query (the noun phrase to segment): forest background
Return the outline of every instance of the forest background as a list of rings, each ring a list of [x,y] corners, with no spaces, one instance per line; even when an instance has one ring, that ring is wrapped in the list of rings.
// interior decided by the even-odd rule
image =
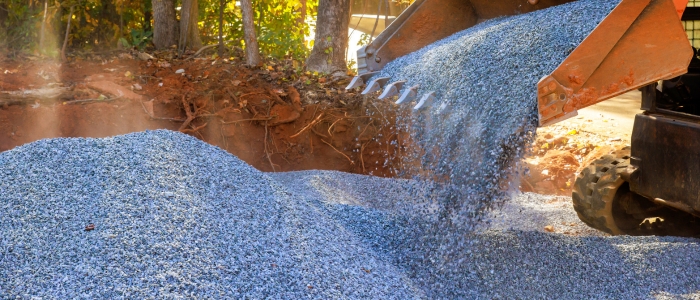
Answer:
[[[294,59],[305,69],[324,73],[345,72],[355,64],[354,60],[348,60],[348,34],[353,32],[363,17],[376,23],[390,15],[395,15],[410,4],[408,0],[164,0],[0,0],[0,54],[6,56],[31,55],[66,59],[66,53],[102,52],[128,49],[147,51],[170,49],[180,54],[205,47],[218,49],[214,55],[224,56],[228,51],[245,50],[248,64],[261,66],[261,58]],[[362,45],[366,44],[381,31],[376,29],[374,35],[363,32],[357,44]],[[359,17],[357,24],[350,24],[353,15]],[[364,14],[371,11],[373,15]]]

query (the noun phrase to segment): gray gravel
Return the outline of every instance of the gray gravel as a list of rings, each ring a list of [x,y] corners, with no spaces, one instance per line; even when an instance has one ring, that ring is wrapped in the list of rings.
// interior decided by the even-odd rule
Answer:
[[[513,172],[534,127],[534,83],[581,40],[613,5],[609,1],[585,0],[533,14],[486,22],[415,54],[411,64],[400,64],[412,58],[403,58],[386,67],[388,72],[414,73],[407,79],[424,81],[427,88],[450,87],[439,97],[453,101],[450,113],[438,119],[431,111],[404,120],[407,128],[429,155],[416,155],[421,167],[405,172],[428,174],[431,180],[390,179],[322,171],[264,174],[224,151],[183,134],[167,131],[152,131],[102,139],[54,139],[35,142],[0,154],[0,299],[162,299],[185,298],[228,299],[337,299],[389,299],[532,298],[593,299],[700,298],[700,245],[697,240],[684,238],[579,236],[542,232],[542,225],[555,221],[571,222],[571,212],[555,218],[541,214],[567,211],[563,206],[555,210],[536,210],[549,200],[533,194],[514,196],[514,192],[501,192]],[[499,210],[496,204],[513,196],[515,200]],[[94,231],[84,229],[94,223]]]
[[[700,279],[696,275],[700,270],[700,240],[671,237],[612,237],[595,234],[588,236],[562,234],[562,229],[549,234],[542,229],[543,225],[558,219],[579,223],[571,206],[568,210],[551,209],[561,205],[562,197],[521,194],[480,224],[479,230],[468,233],[456,231],[443,231],[437,234],[433,230],[440,215],[428,199],[418,196],[431,187],[414,180],[388,179],[329,171],[307,171],[269,174],[295,193],[318,202],[319,206],[347,229],[365,240],[365,244],[403,270],[424,291],[427,298],[438,299],[653,299],[700,299]],[[508,228],[502,227],[502,212],[512,213]]]
[[[342,297],[360,298],[375,297],[404,299],[419,294],[407,277],[394,266],[379,257],[359,240],[314,207],[306,198],[293,196],[275,181],[224,151],[182,134],[165,131],[155,131],[102,139],[59,139],[38,141],[0,154],[0,298],[34,296],[59,299],[166,298],[269,298],[292,299],[308,297],[328,299]],[[93,231],[83,230],[88,223],[96,225]]]
[[[445,230],[437,232],[441,214],[436,202],[425,196],[435,186],[420,180],[390,179],[326,171],[263,174],[222,150],[182,134],[166,131],[153,131],[103,139],[57,139],[40,141],[0,153],[0,298],[91,299],[231,298],[316,299],[352,298],[357,299],[551,298],[574,299],[609,298],[627,299],[699,297],[700,245],[696,239],[647,237],[575,237],[520,228],[505,229],[494,226],[469,233]],[[83,230],[88,223],[96,225],[93,231]]]
[[[399,172],[405,175],[439,180],[443,183],[440,188],[432,191],[434,198],[440,199],[447,223],[470,230],[485,211],[498,206],[511,197],[514,187],[510,186],[510,178],[517,176],[518,164],[534,134],[538,118],[536,97],[538,81],[556,68],[617,4],[620,0],[581,0],[524,15],[489,20],[444,39],[387,64],[377,77],[391,77],[390,82],[406,80],[405,88],[419,84],[421,93],[434,90],[437,100],[433,108],[407,115],[397,122],[400,130],[410,133],[414,147],[409,153],[402,153],[402,161],[415,161]],[[438,108],[444,104],[449,105],[443,112]]]
[[[608,234],[589,227],[579,219],[574,209],[571,197],[567,197],[550,195],[543,195],[532,193],[523,193],[515,196],[511,199],[507,201],[498,209],[489,212],[484,221],[476,226],[480,231],[496,229],[499,230],[511,230],[553,232],[576,236],[608,236]],[[548,231],[547,226],[551,226]]]

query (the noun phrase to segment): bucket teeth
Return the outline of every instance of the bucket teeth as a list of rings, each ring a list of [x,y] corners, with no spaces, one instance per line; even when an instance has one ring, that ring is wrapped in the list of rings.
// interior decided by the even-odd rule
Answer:
[[[368,79],[373,76],[377,74],[379,72],[369,72],[354,77],[346,88],[346,90],[349,90],[358,87],[363,86]]]
[[[431,91],[423,95],[419,102],[413,109],[415,111],[432,106],[435,100],[434,93],[435,92]]]
[[[365,95],[379,90],[387,83],[390,78],[388,77],[382,77],[378,78],[375,78],[370,81],[365,89],[361,94]]]
[[[416,98],[419,86],[420,85],[416,85],[414,86],[409,88],[404,91],[400,97],[395,103],[398,104],[408,103]]]
[[[398,81],[388,85],[384,90],[384,91],[378,98],[378,99],[382,99],[393,96],[398,95],[405,82],[406,81]]]

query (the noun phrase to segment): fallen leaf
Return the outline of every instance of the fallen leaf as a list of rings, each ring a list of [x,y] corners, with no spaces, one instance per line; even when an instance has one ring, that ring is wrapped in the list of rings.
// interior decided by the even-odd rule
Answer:
[[[274,68],[272,66],[268,66],[267,69],[269,71],[274,71]]]
[[[548,149],[549,148],[549,144],[548,143],[544,143],[541,147],[543,149]]]
[[[578,134],[578,131],[575,129],[573,129],[567,132],[569,133],[566,134],[570,135],[574,135]]]
[[[548,225],[544,227],[544,230],[548,232],[554,232],[554,229],[552,225]]]

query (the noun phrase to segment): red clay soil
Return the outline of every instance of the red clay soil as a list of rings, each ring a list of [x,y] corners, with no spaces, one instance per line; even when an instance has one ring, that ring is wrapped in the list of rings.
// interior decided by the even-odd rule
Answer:
[[[402,163],[396,151],[401,151],[407,142],[394,129],[395,108],[388,102],[344,91],[345,81],[296,72],[293,61],[269,61],[263,69],[249,69],[236,58],[229,60],[195,59],[173,59],[173,52],[154,53],[155,59],[143,61],[128,53],[101,57],[94,55],[88,60],[75,59],[68,63],[37,60],[0,61],[0,152],[43,138],[64,137],[105,137],[152,129],[179,130],[224,149],[262,171],[333,170],[390,177],[395,176]],[[549,194],[569,195],[578,170],[594,159],[622,146],[625,141],[603,144],[595,133],[582,133],[552,126],[538,129],[538,138],[532,145],[532,154],[523,161],[530,172],[520,179],[521,190]],[[9,93],[38,89],[58,90],[58,94],[50,97],[8,97]]]
[[[87,60],[75,60],[63,64],[47,61],[0,61],[0,93],[45,88],[63,88],[61,95],[48,99],[29,99],[23,102],[9,104],[0,97],[0,152],[43,138],[64,137],[104,137],[151,129],[179,130],[224,149],[262,171],[286,171],[316,169],[334,170],[382,176],[394,176],[391,166],[394,162],[385,160],[394,152],[387,142],[396,137],[391,131],[390,119],[362,96],[343,91],[345,81],[333,82],[328,78],[317,78],[310,74],[299,74],[293,70],[291,62],[270,62],[264,69],[250,69],[240,64],[238,58],[231,61],[204,59],[174,60],[171,53],[156,53],[157,59],[142,61],[128,54]]]

